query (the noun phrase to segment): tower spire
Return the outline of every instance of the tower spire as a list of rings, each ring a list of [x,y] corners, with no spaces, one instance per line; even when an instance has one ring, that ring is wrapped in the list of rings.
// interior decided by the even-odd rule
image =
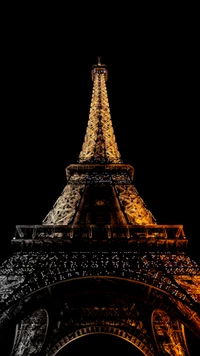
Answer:
[[[80,153],[78,163],[122,163],[121,157],[118,148],[112,124],[110,111],[108,97],[107,93],[106,82],[108,78],[108,71],[106,65],[101,63],[101,57],[98,57],[98,63],[95,65],[93,65],[91,74],[93,83],[92,96],[89,115],[89,118],[85,136],[83,145]]]
[[[98,65],[101,65],[101,58],[102,57],[98,56]]]

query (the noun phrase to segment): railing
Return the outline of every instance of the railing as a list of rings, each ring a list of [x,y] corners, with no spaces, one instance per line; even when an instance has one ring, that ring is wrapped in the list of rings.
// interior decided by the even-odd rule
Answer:
[[[106,225],[102,226],[92,225],[83,226],[67,225],[17,225],[15,233],[13,240],[18,239],[33,239],[56,238],[60,238],[64,239],[68,238],[72,239],[77,237],[86,238],[114,239],[119,238],[132,239],[136,240],[147,239],[155,240],[158,239],[171,240],[175,240],[186,239],[182,225],[130,225],[118,226]]]
[[[177,240],[186,239],[182,225],[158,225],[130,225],[118,226],[106,225],[102,226],[92,225],[82,226],[68,225],[17,225],[15,233],[13,240],[18,239],[40,239],[49,238],[53,239],[60,238],[65,239],[70,238],[70,239],[74,238],[105,239],[114,239],[118,238],[123,239],[132,239],[136,240],[147,239],[155,240],[159,239],[170,240]]]
[[[116,226],[106,225],[102,226],[90,225],[85,226],[65,225],[17,225],[16,228],[15,234],[11,242],[12,246],[15,251],[29,251],[34,250],[38,251],[43,250],[47,251],[52,250],[66,251],[71,250],[76,251],[80,250],[89,251],[96,250],[111,250],[139,252],[147,251],[161,253],[169,252],[172,253],[185,253],[187,249],[188,241],[185,236],[182,225],[132,225]]]

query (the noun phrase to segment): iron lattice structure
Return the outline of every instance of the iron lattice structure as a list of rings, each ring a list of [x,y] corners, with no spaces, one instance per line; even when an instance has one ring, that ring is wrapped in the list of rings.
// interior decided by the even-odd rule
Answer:
[[[108,73],[106,66],[99,61],[92,69],[93,90],[89,118],[84,142],[77,163],[67,167],[66,171],[67,183],[62,193],[40,225],[16,226],[16,232],[12,242],[12,256],[0,266],[1,299],[0,304],[1,309],[0,326],[2,339],[14,329],[11,356],[27,356],[32,355],[51,356],[58,355],[68,344],[81,337],[94,333],[108,333],[124,339],[139,349],[143,355],[189,355],[184,328],[188,328],[200,339],[200,275],[199,266],[187,254],[187,239],[182,225],[158,225],[155,218],[148,209],[133,184],[134,167],[122,162],[115,138],[110,112],[106,86]]]

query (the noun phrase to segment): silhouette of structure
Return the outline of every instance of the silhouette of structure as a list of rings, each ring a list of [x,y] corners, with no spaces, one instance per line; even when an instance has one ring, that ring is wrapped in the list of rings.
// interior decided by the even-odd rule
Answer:
[[[1,315],[0,320],[1,338],[13,335],[10,355],[19,356],[37,355],[48,356],[60,355],[66,346],[78,338],[94,333],[107,333],[122,338],[137,348],[146,356],[159,355],[189,355],[184,329],[188,328],[200,339],[200,274],[198,265],[187,254],[187,239],[182,225],[158,225],[155,218],[148,209],[133,184],[134,168],[130,165],[122,162],[116,141],[112,124],[106,86],[108,74],[106,65],[102,64],[99,57],[97,64],[92,67],[93,88],[89,118],[84,141],[77,163],[69,165],[66,169],[67,184],[53,207],[44,219],[41,225],[27,226],[16,226],[16,232],[12,242],[12,256],[0,266],[1,296]]]

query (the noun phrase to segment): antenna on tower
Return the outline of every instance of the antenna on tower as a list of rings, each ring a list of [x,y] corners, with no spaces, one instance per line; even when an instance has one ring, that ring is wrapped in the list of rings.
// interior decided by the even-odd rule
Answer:
[[[101,65],[101,56],[98,56],[98,65]]]

